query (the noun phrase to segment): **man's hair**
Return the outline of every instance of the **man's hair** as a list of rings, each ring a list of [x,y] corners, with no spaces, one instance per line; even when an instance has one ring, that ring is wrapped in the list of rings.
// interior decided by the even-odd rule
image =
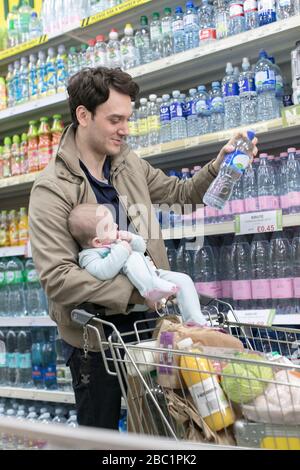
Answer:
[[[130,96],[131,100],[135,101],[139,92],[139,85],[134,81],[130,75],[124,72],[120,68],[112,69],[104,67],[97,67],[95,68],[87,68],[80,71],[70,78],[67,89],[69,97],[69,105],[73,124],[76,129],[79,124],[76,115],[76,110],[78,106],[83,105],[94,117],[97,106],[101,105],[109,99],[110,88],[122,94]]]

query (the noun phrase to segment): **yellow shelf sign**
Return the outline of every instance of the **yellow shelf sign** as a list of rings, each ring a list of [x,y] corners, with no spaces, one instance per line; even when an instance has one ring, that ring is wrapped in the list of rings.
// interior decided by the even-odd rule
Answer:
[[[43,35],[38,38],[33,39],[29,41],[18,45],[0,52],[0,60],[2,60],[8,58],[27,51],[28,50],[45,43],[49,40],[48,39],[47,35]]]
[[[121,4],[109,9],[105,10],[87,18],[83,19],[81,23],[81,27],[83,28],[109,18],[139,6],[150,2],[152,0],[127,0],[127,1]]]

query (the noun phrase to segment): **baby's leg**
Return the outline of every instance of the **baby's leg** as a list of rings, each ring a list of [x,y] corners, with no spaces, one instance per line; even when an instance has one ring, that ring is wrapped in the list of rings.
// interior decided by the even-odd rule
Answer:
[[[123,268],[123,272],[134,286],[138,289],[140,293],[143,297],[152,301],[153,302],[159,302],[161,299],[169,297],[176,294],[178,289],[175,284],[163,279],[159,277],[155,269],[142,253],[133,251],[128,258]]]
[[[201,324],[205,324],[207,322],[201,311],[199,299],[194,283],[191,278],[187,275],[183,273],[173,272],[171,271],[159,270],[159,274],[160,278],[176,284],[179,288],[177,295],[177,299],[180,312],[184,322],[191,321]]]

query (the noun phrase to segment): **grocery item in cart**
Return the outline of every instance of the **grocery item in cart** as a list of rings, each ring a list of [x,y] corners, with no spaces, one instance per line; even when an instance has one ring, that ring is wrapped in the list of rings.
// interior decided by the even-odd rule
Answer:
[[[138,369],[142,374],[146,374],[151,372],[156,369],[155,364],[157,355],[150,349],[157,348],[157,340],[138,343],[132,347],[133,346],[128,346],[128,350],[136,365]],[[127,352],[124,357],[124,361],[126,365],[126,369],[129,376],[137,376],[138,374],[136,368],[132,364],[132,362],[129,358]]]

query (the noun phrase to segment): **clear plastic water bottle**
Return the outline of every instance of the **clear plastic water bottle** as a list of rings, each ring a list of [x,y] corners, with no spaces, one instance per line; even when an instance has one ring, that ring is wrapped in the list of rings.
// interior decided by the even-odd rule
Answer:
[[[220,250],[219,265],[219,279],[221,286],[221,298],[225,301],[231,304],[232,302],[232,281],[234,277],[233,268],[231,260],[231,249],[233,238],[231,235],[225,235],[223,243]]]
[[[55,341],[53,332],[49,330],[48,335],[48,340],[43,344],[42,349],[43,366],[44,378],[44,385],[46,389],[57,389],[56,361],[56,356]]]
[[[171,8],[165,8],[164,11],[164,15],[161,20],[161,24],[163,40],[163,50],[162,55],[163,57],[167,57],[173,54],[174,48],[174,42],[172,28],[172,12]]]
[[[230,0],[229,5],[229,29],[230,35],[233,35],[238,34],[244,31],[245,31],[245,23],[244,10],[243,6],[244,4],[244,0]]]
[[[88,42],[88,47],[86,51],[86,63],[88,67],[94,67],[95,65],[95,50],[96,40],[94,39],[90,39]]]
[[[210,132],[210,117],[211,113],[210,108],[210,98],[208,94],[204,85],[200,85],[198,88],[198,92],[196,106],[196,110],[198,118],[200,135],[206,134]]]
[[[257,105],[258,109],[257,114],[258,120],[261,121],[273,119],[277,117],[277,111],[278,107],[276,97],[276,80],[275,73],[266,53],[263,49],[259,55],[259,59],[256,65],[255,70],[255,78],[256,90],[258,95],[257,100]]]
[[[192,277],[193,279],[194,275],[194,266],[192,254],[193,252],[189,250],[187,250],[185,244],[185,240],[183,240],[180,244],[177,251],[176,264],[178,273],[179,272],[184,273]]]
[[[166,94],[165,93],[162,97],[162,103],[160,107],[160,139],[161,143],[163,143],[168,142],[172,140],[171,129],[171,125],[170,104],[170,95]]]
[[[140,19],[140,28],[136,31],[135,36],[135,45],[139,64],[144,64],[148,63],[152,61],[152,54],[150,44],[150,34],[148,24],[148,20],[147,16],[142,16]]]
[[[294,1],[292,0],[277,0],[276,5],[276,11],[277,19],[280,20],[288,18],[294,15],[295,14]]]
[[[258,8],[259,22],[259,26],[262,26],[276,21],[277,20],[276,11],[276,0],[258,0]]]
[[[28,76],[29,78],[28,67],[28,60],[26,57],[22,57],[21,59],[20,76],[19,74],[20,92],[21,96],[19,102],[19,103],[23,103],[28,101],[29,99],[29,81]]]
[[[279,67],[276,63],[274,57],[269,57],[269,59],[273,67],[274,73],[275,73],[276,89],[277,110],[277,117],[281,117],[281,111],[283,107],[283,103],[284,87],[282,73]]]
[[[215,5],[215,14],[216,34],[216,38],[218,39],[222,39],[228,36],[229,34],[229,13],[226,0],[216,0]]]
[[[234,186],[231,198],[231,211],[233,215],[237,215],[245,212],[244,199],[244,179],[245,178],[241,177]]]
[[[77,416],[76,410],[70,410],[69,413],[69,417],[67,421],[67,425],[71,427],[76,428],[78,427]]]
[[[59,45],[58,48],[58,54],[56,58],[57,81],[57,93],[62,93],[66,91],[67,84],[68,80],[67,59],[66,50],[64,45]]]
[[[247,168],[244,174],[243,179],[243,188],[244,202],[245,212],[254,212],[259,209],[258,202],[258,191],[256,175],[255,170],[253,165]]]
[[[2,260],[0,260],[0,317],[3,317],[8,315],[7,309],[8,307],[8,289],[6,283],[6,263]]]
[[[67,420],[64,415],[64,409],[60,407],[59,407],[55,409],[55,415],[52,421],[52,423],[60,424],[64,424],[68,421]]]
[[[22,0],[21,5],[18,11],[19,19],[19,26],[20,42],[22,43],[30,40],[30,21],[31,15],[33,11],[30,5],[29,4],[29,0]]]
[[[256,234],[253,239],[251,245],[251,279],[252,297],[253,301],[252,306],[253,309],[265,309],[270,308],[271,291],[270,276],[270,245],[266,235],[264,234]]]
[[[38,97],[41,98],[47,95],[47,70],[46,55],[44,51],[39,51],[38,54],[37,70],[38,80]]]
[[[21,330],[17,336],[17,346],[18,352],[17,365],[16,380],[16,384],[21,387],[30,387],[32,384],[32,373],[31,350],[31,336],[29,331]]]
[[[153,94],[152,93],[149,97],[148,116],[147,115],[148,127],[148,139],[149,145],[156,145],[161,142],[160,141],[160,112],[156,102],[157,98],[157,95]]]
[[[28,74],[29,86],[29,98],[30,100],[34,100],[38,98],[38,78],[37,63],[37,59],[36,55],[32,54],[31,54],[29,58],[29,70]]]
[[[187,137],[193,137],[199,135],[200,131],[199,125],[199,121],[197,115],[196,109],[197,95],[197,89],[193,88],[189,90],[189,95],[186,99],[185,107],[186,107],[187,132]]]
[[[183,16],[183,12],[182,7],[178,6],[175,10],[174,16],[172,22],[172,28],[174,43],[174,54],[185,51],[185,34]]]
[[[75,47],[71,47],[69,50],[68,58],[67,61],[68,77],[70,78],[74,75],[79,71],[79,65],[77,52]]]
[[[6,269],[6,284],[8,287],[8,315],[16,317],[25,316],[27,312],[26,307],[24,290],[23,269],[24,269],[22,261],[15,257],[7,262]]]
[[[263,211],[266,210],[274,210],[279,208],[279,199],[277,195],[276,180],[274,169],[271,165],[268,164],[268,155],[263,153],[259,155],[260,161],[260,165],[258,169],[257,177],[258,193],[258,202],[259,210]]]
[[[192,1],[186,2],[186,11],[184,14],[183,18],[185,37],[185,48],[186,50],[198,47],[199,43],[199,25],[198,18],[196,10]]]
[[[95,67],[106,67],[107,65],[107,45],[105,41],[105,36],[103,35],[97,35],[96,40],[96,42],[94,50],[94,61]]]
[[[170,106],[171,126],[171,130],[172,140],[179,140],[187,137],[187,130],[186,121],[183,115],[183,111],[182,104],[180,100],[180,91],[175,89],[172,93],[173,100],[172,98]]]
[[[129,127],[129,135],[127,139],[127,142],[130,147],[135,150],[138,149],[139,145],[138,139],[139,135],[138,128],[138,122],[137,111],[135,107],[135,102],[131,102],[132,108],[132,114],[130,118],[128,123]]]
[[[19,18],[17,8],[16,6],[13,6],[10,12],[8,13],[7,18],[7,31],[8,43],[8,47],[13,47],[19,44]]]
[[[257,96],[255,84],[255,76],[254,72],[252,72],[248,58],[243,58],[242,69],[243,70],[239,78],[239,92],[240,96],[241,116],[241,125],[246,125],[251,124],[257,122]]]
[[[139,142],[139,146],[143,148],[144,147],[148,147],[149,143],[148,132],[148,112],[147,99],[145,98],[141,98],[140,101],[140,107],[138,111],[138,122]]]
[[[7,106],[10,107],[14,106],[15,102],[14,85],[14,68],[13,64],[9,64],[8,67],[8,72],[6,78],[7,98]]]
[[[294,303],[293,298],[293,283],[292,279],[293,271],[292,250],[291,243],[284,232],[273,232],[270,243],[270,262],[271,284],[271,291],[273,302],[273,308],[275,308],[277,314],[285,314],[294,313],[293,306]]]
[[[214,6],[210,4],[208,0],[202,0],[202,5],[198,8],[199,28],[199,33],[200,43],[205,42],[210,42],[216,40],[216,30],[215,13]]]
[[[255,0],[245,0],[244,3],[245,26],[246,31],[247,30],[251,30],[257,28],[259,25],[259,21],[258,10],[257,1]]]
[[[194,280],[196,289],[199,295],[202,295],[214,298],[220,298],[220,285],[218,281],[217,272],[217,260],[214,254],[213,248],[209,244],[205,237],[203,246],[199,246],[194,253],[193,261],[194,263]]]
[[[0,385],[2,386],[7,384],[7,364],[6,345],[6,341],[4,332],[0,329]]]
[[[42,389],[44,385],[43,357],[42,350],[45,340],[43,330],[38,331],[34,331],[32,341],[32,380],[35,387],[39,389]]]
[[[57,77],[56,60],[56,56],[55,49],[51,47],[48,50],[48,55],[46,60],[47,80],[47,95],[50,96],[56,94],[57,88]]]
[[[255,131],[248,131],[248,138],[238,137],[234,144],[235,149],[233,153],[228,154],[217,177],[212,183],[205,194],[203,200],[206,205],[219,209],[223,209],[225,204],[229,200],[235,185],[240,179],[248,166],[253,152],[253,145],[252,141],[255,136]]]
[[[17,339],[16,334],[14,330],[9,330],[6,335],[6,342],[7,364],[7,384],[11,386],[15,385],[16,381],[17,363],[17,358],[18,354],[17,347]]]
[[[294,232],[292,243],[292,249],[293,271],[293,283],[294,299],[295,313],[300,313],[300,233],[298,227]]]
[[[221,86],[219,82],[213,82],[211,91],[210,96],[210,104],[211,118],[210,120],[211,132],[218,132],[224,129],[224,101],[221,89]]]
[[[109,36],[109,40],[107,46],[107,64],[109,68],[116,68],[121,67],[121,62],[120,45],[118,31],[114,28],[110,31]]]
[[[287,192],[287,202],[290,215],[291,214],[300,212],[300,162],[296,158],[296,148],[288,148],[288,157],[286,165]]]
[[[238,80],[234,74],[234,70],[231,63],[227,63],[226,70],[226,74],[222,81],[222,89],[224,100],[224,110],[225,108],[224,125],[225,129],[229,129],[234,128],[239,126],[241,117],[240,112],[240,104],[239,89]]]
[[[29,26],[29,40],[34,39],[39,37],[43,34],[41,21],[40,20],[36,12],[32,12],[30,17]]]
[[[124,36],[120,42],[120,48],[122,68],[125,70],[128,70],[140,64],[137,61],[137,56],[135,47],[135,43],[133,35],[133,27],[129,22],[125,27],[124,32]]]
[[[293,98],[294,104],[300,104],[300,41],[296,42],[296,47],[291,53],[292,78]]]
[[[78,56],[79,68],[80,70],[88,66],[87,62],[86,53],[88,47],[86,44],[82,44],[78,50]]]
[[[162,28],[160,19],[160,15],[157,11],[152,14],[152,20],[150,24],[150,37],[151,41],[150,44],[152,56],[152,60],[157,60],[163,57],[163,39]]]
[[[24,271],[26,286],[26,302],[28,315],[35,316],[46,316],[47,314],[45,295],[40,283],[39,278],[32,259],[31,258],[25,261],[25,273]]]
[[[245,236],[236,236],[232,246],[231,259],[234,271],[234,277],[232,283],[232,291],[235,310],[246,310],[251,308],[252,297],[251,286],[251,269],[250,246]]]

